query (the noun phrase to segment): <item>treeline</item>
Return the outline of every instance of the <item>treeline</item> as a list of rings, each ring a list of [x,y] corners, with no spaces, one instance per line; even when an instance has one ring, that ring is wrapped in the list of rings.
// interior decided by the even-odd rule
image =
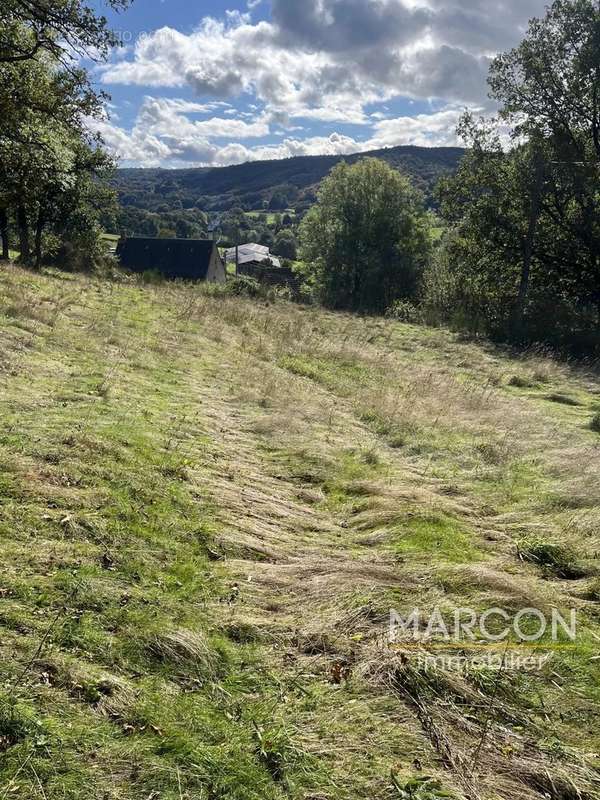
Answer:
[[[162,210],[154,212],[144,210],[128,206],[119,206],[115,215],[111,210],[103,222],[108,231],[125,236],[140,236],[160,238],[206,238],[209,226],[208,216],[201,210],[195,208],[177,211]]]
[[[86,71],[78,64],[85,57],[105,58],[116,41],[103,18],[97,16],[79,0],[0,0],[0,232],[3,258],[7,260],[12,249],[18,250],[21,263],[38,266],[45,260],[56,259],[65,267],[92,267],[102,254],[99,238],[101,216],[106,218],[115,203],[114,195],[103,180],[114,167],[98,139],[91,135],[85,122],[104,113],[104,98],[92,89]],[[125,8],[130,0],[106,0],[115,9]]]
[[[300,211],[305,210],[314,202],[315,197],[312,184],[307,182],[316,179],[309,174],[291,176],[299,183],[277,183],[278,173],[271,165],[281,162],[262,162],[258,182],[251,174],[258,162],[230,167],[177,169],[169,170],[148,168],[142,169],[120,169],[114,179],[114,185],[119,194],[119,202],[123,206],[159,213],[178,211],[197,208],[210,212],[225,212],[239,207],[246,211],[283,211],[291,207]],[[318,181],[324,176],[317,169]]]
[[[319,298],[333,307],[383,312],[445,324],[520,344],[542,342],[579,354],[600,353],[600,8],[591,0],[556,0],[543,19],[532,21],[522,45],[494,60],[489,76],[490,96],[499,106],[498,118],[485,121],[465,115],[458,129],[469,149],[456,174],[442,180],[437,190],[443,235],[433,235],[422,200],[408,182],[377,161],[338,167],[322,186],[316,206],[306,217],[301,230],[307,277]]]
[[[231,247],[240,244],[254,242],[267,246],[276,255],[289,260],[297,259],[297,225],[299,218],[292,210],[282,212],[246,212],[240,208],[234,208],[221,214],[207,214],[197,208],[175,211],[162,210],[153,212],[127,206],[120,206],[115,214],[112,209],[101,219],[106,229],[124,236],[142,236],[146,237],[196,239],[214,236],[221,247]]]
[[[196,208],[208,212],[224,212],[239,208],[245,211],[283,212],[291,208],[299,215],[304,214],[315,202],[317,188],[325,176],[340,162],[354,164],[364,156],[358,154],[346,156],[304,156],[281,160],[254,162],[227,167],[167,170],[157,169],[119,169],[114,180],[121,205],[158,213]],[[423,193],[428,205],[435,205],[434,188],[441,177],[454,172],[464,152],[461,148],[432,148],[402,146],[371,152],[371,156],[379,158],[410,176],[413,182]]]

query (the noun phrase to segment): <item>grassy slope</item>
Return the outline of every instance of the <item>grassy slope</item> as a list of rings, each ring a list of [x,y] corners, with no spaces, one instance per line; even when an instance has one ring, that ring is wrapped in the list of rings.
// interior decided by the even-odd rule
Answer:
[[[280,305],[214,297],[205,289],[106,283],[77,277],[31,274],[8,266],[0,271],[0,657],[0,798],[162,798],[418,798],[433,800],[447,790],[468,798],[598,797],[599,584],[595,574],[600,537],[600,439],[588,426],[600,404],[598,380],[537,357],[514,360],[443,332]],[[402,612],[418,607],[578,607],[581,627],[576,649],[556,652],[539,674],[493,674],[475,666],[464,675],[421,672],[412,652],[389,651],[384,640],[390,605]],[[518,556],[540,551],[539,542],[573,546],[545,569]],[[433,774],[445,788],[412,795],[392,786],[391,771],[398,785]]]

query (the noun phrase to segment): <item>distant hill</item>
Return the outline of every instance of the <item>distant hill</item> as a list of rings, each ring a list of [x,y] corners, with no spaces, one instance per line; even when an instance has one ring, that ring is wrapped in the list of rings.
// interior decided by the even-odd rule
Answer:
[[[403,146],[343,156],[304,156],[281,160],[259,161],[221,168],[155,169],[119,169],[115,181],[122,204],[153,211],[167,211],[196,207],[206,211],[224,211],[234,207],[240,207],[247,211],[268,208],[280,210],[290,207],[304,209],[313,203],[318,185],[334,166],[343,160],[352,163],[367,156],[380,158],[408,174],[431,202],[434,186],[441,176],[455,171],[465,151],[460,148],[429,148],[410,146]]]

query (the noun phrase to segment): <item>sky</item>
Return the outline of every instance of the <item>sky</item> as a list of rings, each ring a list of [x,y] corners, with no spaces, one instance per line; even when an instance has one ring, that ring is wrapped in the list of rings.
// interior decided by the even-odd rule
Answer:
[[[205,0],[135,0],[129,10],[117,14],[107,9],[103,0],[95,0],[94,7],[107,16],[121,43],[107,63],[90,65],[94,84],[111,96],[108,118],[95,123],[109,149],[118,156],[121,166],[165,167],[220,166],[259,160],[318,154],[345,154],[399,145],[450,146],[458,144],[455,133],[457,120],[466,107],[480,114],[493,113],[485,80],[492,57],[518,44],[526,30],[529,18],[544,15],[545,0]]]

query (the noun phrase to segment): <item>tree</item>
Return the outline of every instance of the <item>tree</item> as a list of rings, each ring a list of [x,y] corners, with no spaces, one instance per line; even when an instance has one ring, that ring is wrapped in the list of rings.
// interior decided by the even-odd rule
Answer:
[[[0,63],[14,63],[28,61],[44,53],[49,54],[62,63],[71,65],[71,55],[105,58],[111,47],[118,43],[117,37],[108,28],[106,18],[96,13],[91,6],[79,0],[0,0]],[[107,5],[116,10],[125,9],[132,0],[106,0]]]
[[[276,211],[284,210],[288,207],[289,203],[289,197],[287,192],[283,189],[279,189],[274,192],[268,205],[269,210]]]
[[[536,180],[539,184],[539,217],[545,211],[553,221],[556,236],[553,249],[546,248],[546,257],[554,270],[573,269],[573,253],[577,253],[575,274],[581,301],[595,303],[600,329],[600,221],[599,217],[600,149],[600,7],[592,0],[556,0],[543,20],[532,20],[527,36],[518,48],[497,58],[492,64],[489,81],[493,98],[502,104],[501,118],[513,126],[514,137],[527,139],[537,154],[538,163]],[[533,259],[535,244],[533,240],[529,245]],[[539,142],[546,143],[545,155]]]
[[[275,238],[273,249],[274,254],[290,260],[296,260],[297,256],[297,247],[296,238],[292,230],[288,229],[284,229],[279,232]]]
[[[95,95],[82,91],[79,77],[57,69],[49,55],[38,59],[10,64],[0,64],[0,75],[9,79],[12,92],[12,107],[9,115],[0,128],[0,201],[7,215],[13,208],[19,243],[20,256],[23,263],[33,261],[39,266],[42,256],[42,235],[60,206],[63,197],[69,193],[91,161],[83,162],[79,157],[83,149],[96,153],[93,160],[106,158],[95,140],[84,127],[84,117],[98,113],[99,109]],[[9,232],[5,229],[4,240],[7,249]],[[31,235],[32,227],[35,233],[33,241]]]
[[[442,182],[441,195],[443,215],[455,225],[455,234],[447,241],[447,267],[463,279],[447,284],[461,287],[463,307],[472,318],[486,319],[488,331],[518,340],[543,339],[557,341],[572,338],[572,329],[587,330],[600,343],[600,21],[600,11],[592,0],[556,0],[542,20],[533,20],[522,45],[493,61],[489,80],[492,98],[500,104],[500,119],[486,122],[465,116],[459,130],[471,150],[455,177]],[[508,149],[502,146],[501,133],[508,125],[513,142]],[[457,305],[455,297],[448,305]]]
[[[177,220],[175,228],[177,238],[184,239],[189,239],[194,237],[194,225],[190,222],[182,218]]]
[[[268,229],[264,229],[261,233],[258,243],[264,246],[271,248],[274,246],[274,237],[272,232]]]
[[[448,316],[461,315],[473,329],[480,330],[484,321],[488,333],[508,335],[511,322],[518,326],[529,295],[533,242],[538,229],[541,194],[539,156],[528,146],[517,147],[507,154],[494,123],[475,120],[466,114],[459,126],[459,133],[470,149],[455,175],[442,181],[439,188],[442,215],[453,228],[453,233],[444,240],[441,258],[454,273],[454,278],[445,284],[457,293],[446,298]]]
[[[300,227],[302,258],[310,264],[310,270],[325,304],[334,308],[378,312],[384,312],[397,299],[415,297],[421,273],[429,254],[428,224],[421,197],[406,177],[378,159],[364,159],[351,166],[343,162],[336,166],[322,184],[316,205],[308,212]]]
[[[36,266],[40,265],[44,253],[39,250],[38,238],[45,231],[57,245],[53,251],[48,250],[47,255],[63,268],[91,271],[103,256],[103,246],[100,239],[101,228],[100,221],[103,217],[116,215],[116,194],[107,182],[114,169],[113,159],[102,149],[76,137],[68,144],[71,162],[69,171],[64,173],[58,186],[49,186],[44,194],[38,208],[36,231]],[[53,198],[48,197],[54,190]]]
[[[90,88],[86,71],[61,61],[64,46],[75,47],[75,39],[67,37],[56,49],[42,43],[31,58],[0,59],[0,227],[4,255],[8,251],[11,231],[8,222],[14,220],[22,263],[39,266],[44,256],[49,256],[69,240],[72,253],[77,246],[86,257],[81,262],[93,260],[98,230],[97,222],[101,204],[110,201],[110,195],[97,180],[113,164],[100,146],[100,140],[89,132],[86,121],[103,113],[103,98]],[[8,41],[7,30],[16,32],[18,42],[32,35],[24,8],[40,16],[44,9],[52,16],[55,12],[74,14],[78,9],[89,25],[89,36],[93,37],[106,23],[93,18],[76,0],[64,0],[54,3],[46,0],[42,3],[8,2],[8,16],[0,21],[0,42]],[[44,36],[50,39],[54,36],[51,20],[45,28]]]
[[[7,208],[0,204],[0,229],[1,251],[0,260],[5,261],[9,259],[9,246],[10,242],[9,238],[8,217]]]

